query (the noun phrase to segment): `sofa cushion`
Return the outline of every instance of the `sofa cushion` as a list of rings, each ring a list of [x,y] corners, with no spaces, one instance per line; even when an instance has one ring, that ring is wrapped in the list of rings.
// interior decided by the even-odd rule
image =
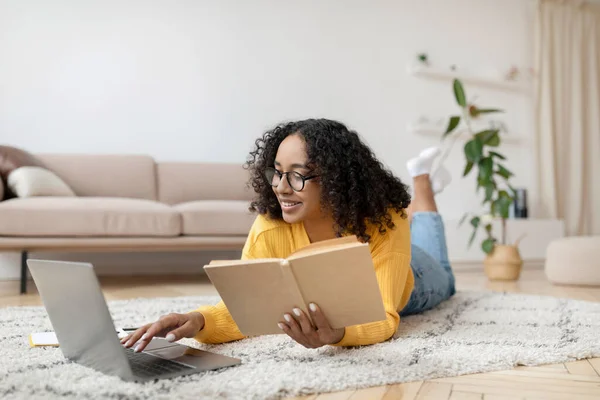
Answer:
[[[26,151],[22,149],[10,146],[0,146],[0,178],[6,183],[9,174],[17,168],[25,166],[33,166],[44,167],[44,163],[38,158]],[[11,192],[8,186],[5,191],[6,198],[11,198],[15,196],[15,194]],[[0,197],[1,200],[5,197]]]
[[[181,218],[178,212],[166,205],[154,201],[137,199],[85,197],[29,197],[31,198],[12,199],[0,203],[0,236],[26,236],[30,237],[61,236],[178,236],[181,232]]]
[[[182,217],[182,231],[184,235],[247,235],[255,219],[255,215],[248,211],[249,201],[222,200],[218,201],[206,200],[183,203],[173,206],[176,210],[180,212]]]
[[[156,184],[155,163],[153,158],[145,155],[107,154],[39,154],[38,157],[43,161],[47,168],[51,170],[67,183],[78,196],[101,197],[114,197],[156,200]]]
[[[159,162],[157,166],[158,194],[158,201],[169,204],[177,204],[201,200],[251,200],[254,194],[253,190],[247,186],[249,175],[241,164],[225,163],[199,163],[177,162]]]
[[[51,171],[42,167],[24,166],[16,169],[9,174],[7,181],[8,188],[18,197],[50,196],[71,197],[76,195],[69,186],[59,177]]]

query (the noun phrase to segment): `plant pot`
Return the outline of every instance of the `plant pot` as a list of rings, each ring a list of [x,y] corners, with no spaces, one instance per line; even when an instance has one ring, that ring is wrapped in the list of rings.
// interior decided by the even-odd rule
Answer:
[[[498,280],[513,281],[519,278],[523,262],[518,249],[517,245],[495,245],[491,253],[488,254],[484,260],[485,272],[489,280]]]

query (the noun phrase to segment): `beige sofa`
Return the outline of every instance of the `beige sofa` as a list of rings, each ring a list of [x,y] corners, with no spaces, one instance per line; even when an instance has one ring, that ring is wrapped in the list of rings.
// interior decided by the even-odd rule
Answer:
[[[141,155],[63,155],[43,154],[37,156],[51,170],[66,182],[75,193],[77,197],[42,197],[14,198],[0,202],[0,251],[18,251],[22,253],[21,276],[21,293],[25,293],[27,273],[26,260],[30,251],[144,251],[218,249],[241,249],[255,217],[247,210],[253,193],[246,186],[248,175],[241,165],[209,163],[157,162],[152,157]]]

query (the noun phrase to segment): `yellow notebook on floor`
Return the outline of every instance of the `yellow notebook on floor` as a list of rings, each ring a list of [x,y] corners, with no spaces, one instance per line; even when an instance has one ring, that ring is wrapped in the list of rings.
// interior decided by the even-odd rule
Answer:
[[[58,347],[59,345],[58,340],[54,332],[41,332],[39,333],[33,333],[29,335],[29,341],[30,347],[38,347],[47,346]]]
[[[55,332],[37,332],[29,335],[28,339],[30,347],[43,347],[47,346],[54,347],[59,347],[59,343]],[[127,332],[125,332],[121,327],[117,331],[117,335],[119,339],[127,336]]]

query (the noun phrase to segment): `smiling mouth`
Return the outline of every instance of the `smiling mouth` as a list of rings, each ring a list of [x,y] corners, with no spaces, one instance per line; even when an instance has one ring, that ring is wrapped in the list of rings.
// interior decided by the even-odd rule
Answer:
[[[302,203],[298,202],[294,202],[284,201],[280,201],[280,205],[281,203],[282,207],[287,208],[293,207]]]

